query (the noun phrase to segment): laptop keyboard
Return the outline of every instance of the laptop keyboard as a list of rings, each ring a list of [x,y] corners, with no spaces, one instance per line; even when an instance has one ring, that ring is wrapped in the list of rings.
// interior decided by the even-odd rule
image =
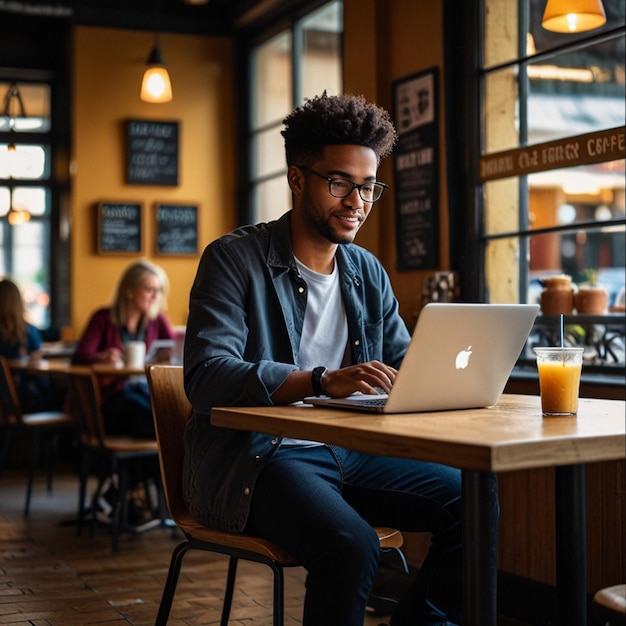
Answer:
[[[372,398],[359,398],[356,404],[363,406],[380,407],[384,407],[387,401],[387,398],[378,398],[374,397]]]

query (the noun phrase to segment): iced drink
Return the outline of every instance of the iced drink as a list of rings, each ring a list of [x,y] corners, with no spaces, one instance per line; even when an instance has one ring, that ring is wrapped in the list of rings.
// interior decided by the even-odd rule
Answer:
[[[554,348],[535,348],[539,378],[542,411],[544,416],[564,416],[577,414],[580,378],[582,365],[583,348]]]

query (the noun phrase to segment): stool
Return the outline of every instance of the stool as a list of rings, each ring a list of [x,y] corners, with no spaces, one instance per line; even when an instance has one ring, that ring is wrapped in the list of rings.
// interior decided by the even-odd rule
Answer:
[[[599,626],[611,626],[626,625],[626,584],[621,584],[601,589],[594,594],[593,601],[594,618]]]

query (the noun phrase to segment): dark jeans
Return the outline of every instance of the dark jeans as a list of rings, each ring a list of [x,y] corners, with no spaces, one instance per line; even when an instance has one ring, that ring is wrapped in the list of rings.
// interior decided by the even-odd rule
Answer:
[[[149,391],[146,381],[127,382],[123,388],[112,393],[102,404],[102,411],[106,432],[110,435],[129,436],[144,439],[156,439],[156,435],[152,413]],[[158,460],[155,458],[138,461],[131,469],[131,487],[148,478],[152,479],[157,485],[160,478]]]
[[[390,526],[403,531],[428,531],[433,535],[430,550],[413,584],[398,606],[390,624],[394,626],[429,626],[433,624],[460,623],[461,603],[461,476],[458,470],[437,464],[369,455],[331,446],[307,447],[282,445],[262,472],[253,492],[250,527],[289,551],[307,570],[303,626],[362,626],[368,597],[378,565],[380,549],[378,538],[371,525]]]
[[[114,392],[103,402],[102,411],[107,433],[111,435],[124,435],[147,439],[156,439],[148,385],[144,382],[127,382],[123,388]]]

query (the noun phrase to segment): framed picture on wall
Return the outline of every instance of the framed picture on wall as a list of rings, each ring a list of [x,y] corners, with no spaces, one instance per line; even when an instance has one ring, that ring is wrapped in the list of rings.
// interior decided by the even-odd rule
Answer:
[[[155,246],[155,255],[196,255],[198,251],[198,232],[199,208],[197,203],[155,203],[155,210],[156,237]]]
[[[141,254],[143,249],[142,240],[142,219],[143,207],[141,202],[103,201],[97,204],[97,239],[96,246],[98,254]]]
[[[127,159],[126,182],[130,184],[157,185],[178,185],[179,165],[179,121],[127,120]]]
[[[438,116],[438,68],[431,68],[393,83],[393,112],[398,135],[398,142],[393,154],[396,223],[397,265],[399,270],[429,269],[439,267],[439,139]]]

